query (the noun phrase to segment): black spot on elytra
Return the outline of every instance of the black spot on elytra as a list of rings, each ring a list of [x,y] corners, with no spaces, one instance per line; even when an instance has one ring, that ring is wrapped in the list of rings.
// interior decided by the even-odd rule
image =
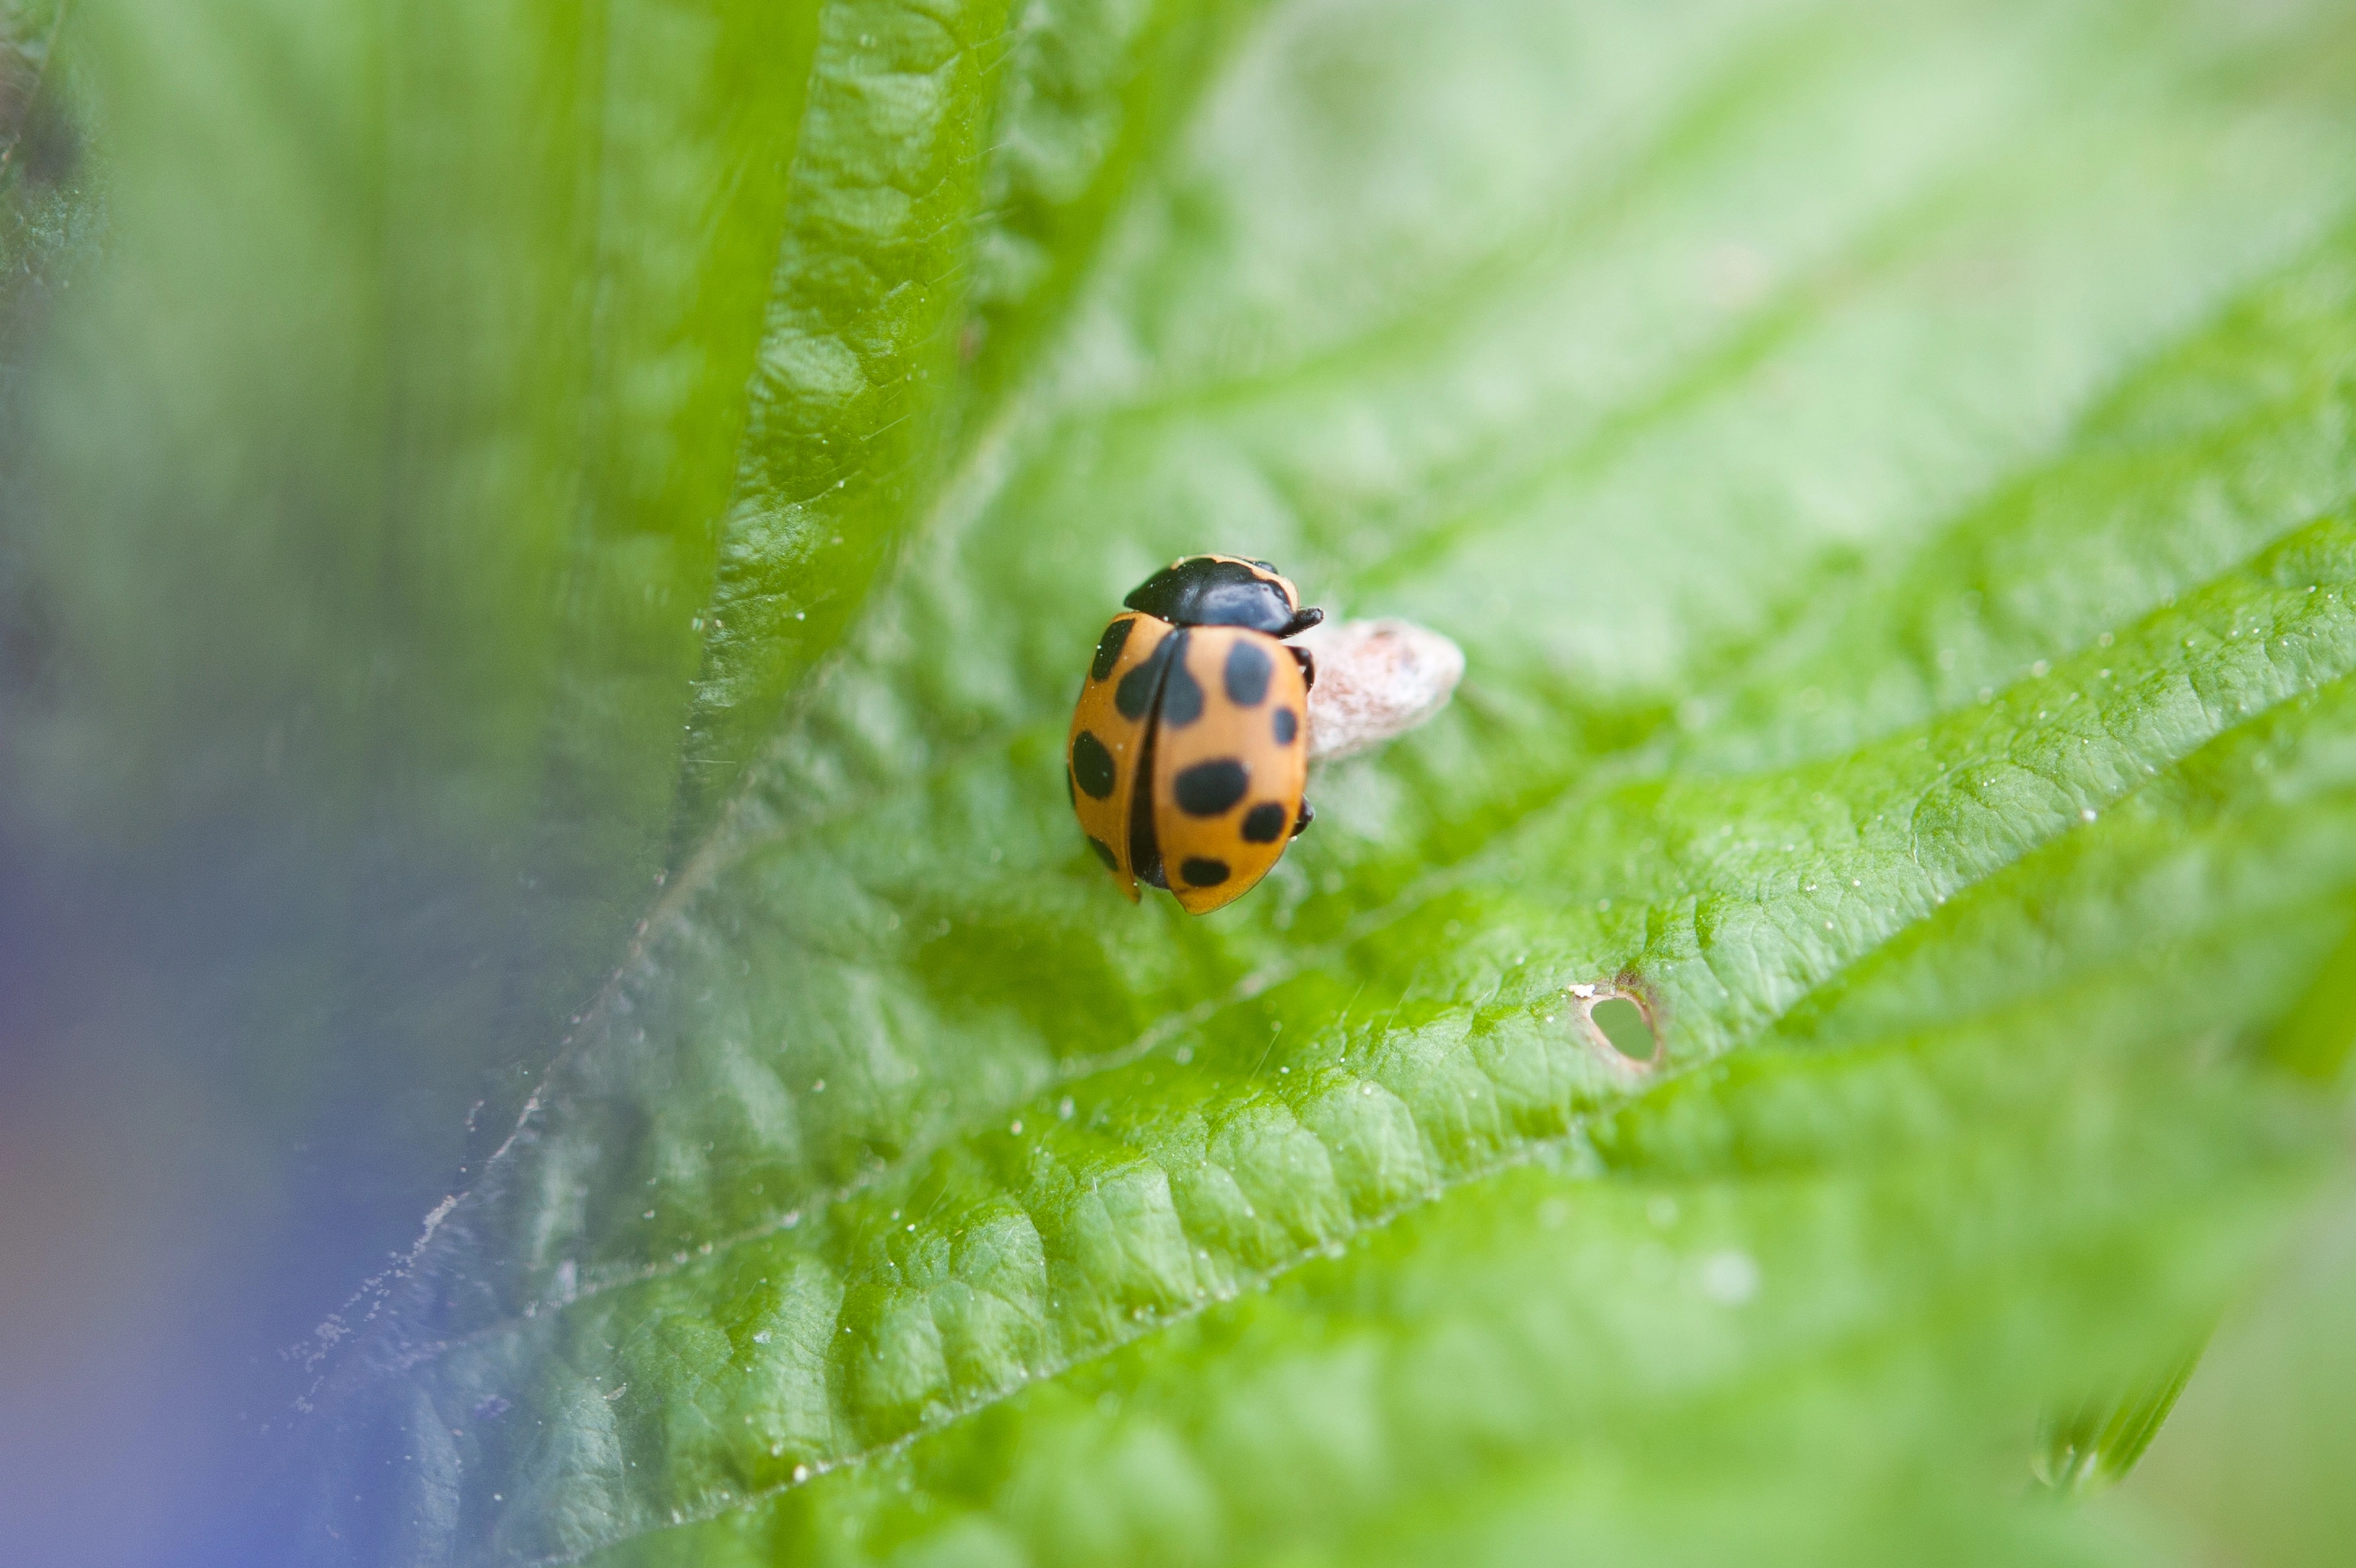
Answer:
[[[1163,639],[1151,654],[1123,676],[1115,690],[1115,707],[1122,717],[1132,721],[1142,720],[1152,703],[1179,636],[1173,635]]]
[[[1280,746],[1290,746],[1298,731],[1298,717],[1290,708],[1278,708],[1272,716],[1271,728],[1275,742]]]
[[[1178,772],[1173,781],[1173,798],[1181,809],[1190,815],[1205,817],[1221,816],[1241,800],[1248,786],[1248,773],[1244,763],[1235,759],[1221,759],[1194,764]]]
[[[1192,887],[1207,887],[1215,886],[1228,880],[1230,869],[1226,863],[1218,859],[1204,858],[1188,858],[1181,864],[1180,872],[1183,880]]]
[[[1090,674],[1092,681],[1100,682],[1106,679],[1116,664],[1135,624],[1134,617],[1122,617],[1112,622],[1104,632],[1098,645],[1092,661]]]
[[[1265,699],[1272,674],[1272,664],[1265,652],[1252,642],[1238,639],[1232,646],[1224,667],[1223,680],[1226,692],[1230,700],[1242,707],[1256,707]]]
[[[1266,802],[1254,806],[1246,814],[1241,825],[1241,836],[1246,841],[1263,844],[1274,842],[1286,831],[1288,813],[1280,803]]]
[[[1310,804],[1304,801],[1301,805],[1300,814],[1291,829],[1291,836],[1297,837],[1314,819],[1314,812]]]
[[[1079,786],[1092,797],[1100,800],[1108,798],[1114,788],[1116,775],[1114,761],[1107,748],[1089,731],[1082,731],[1072,743],[1071,771]]]
[[[1091,848],[1108,869],[1117,872],[1119,869],[1118,859],[1113,850],[1099,839],[1089,835],[1088,841]]]
[[[1205,693],[1187,668],[1184,656],[1185,632],[1173,632],[1165,641],[1164,646],[1177,645],[1171,656],[1162,697],[1160,717],[1162,723],[1181,727],[1190,724],[1201,717]]]

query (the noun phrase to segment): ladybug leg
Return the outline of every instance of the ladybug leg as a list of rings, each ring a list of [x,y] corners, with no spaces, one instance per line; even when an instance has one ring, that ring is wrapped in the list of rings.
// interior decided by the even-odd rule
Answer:
[[[1299,815],[1291,829],[1290,837],[1298,837],[1314,819],[1314,809],[1304,798]]]
[[[1305,687],[1313,689],[1315,682],[1315,664],[1312,656],[1307,649],[1288,645],[1288,650],[1297,661],[1303,677]]]

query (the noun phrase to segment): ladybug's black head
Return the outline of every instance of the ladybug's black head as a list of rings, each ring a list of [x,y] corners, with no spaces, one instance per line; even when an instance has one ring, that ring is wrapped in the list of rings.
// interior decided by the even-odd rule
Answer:
[[[1267,563],[1218,555],[1185,557],[1153,575],[1126,597],[1125,605],[1177,625],[1238,625],[1285,638],[1322,622],[1322,610],[1301,607],[1295,587]]]

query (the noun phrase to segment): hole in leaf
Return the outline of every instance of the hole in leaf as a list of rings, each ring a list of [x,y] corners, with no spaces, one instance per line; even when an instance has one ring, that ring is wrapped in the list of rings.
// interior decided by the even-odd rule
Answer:
[[[1632,1061],[1647,1061],[1655,1055],[1657,1043],[1642,1009],[1633,1001],[1623,997],[1612,997],[1596,1003],[1590,1013],[1593,1023],[1616,1051]]]

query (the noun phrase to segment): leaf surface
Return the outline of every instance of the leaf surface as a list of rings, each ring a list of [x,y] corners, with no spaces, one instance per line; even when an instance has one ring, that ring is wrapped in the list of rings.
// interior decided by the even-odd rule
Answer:
[[[2194,1339],[2319,1169],[2331,1133],[2319,1099],[2257,1065],[2345,934],[2356,881],[2355,32],[2337,7],[1908,5],[1031,7],[842,0],[821,10],[691,707],[670,877],[503,1142],[320,1396],[344,1456],[324,1517],[359,1556],[467,1562],[1486,1560],[1875,1556],[1935,1538],[1958,1558],[2103,1561],[2117,1543],[2076,1515],[2019,1507],[2041,1406],[2115,1395]],[[1415,737],[1312,780],[1319,823],[1252,897],[1207,920],[1121,903],[1070,825],[1057,773],[1066,704],[1106,606],[1170,555],[1208,547],[1279,560],[1329,613],[1412,614],[1462,642],[1470,672],[1453,708]],[[1578,1027],[1570,986],[1639,991],[1664,1031],[1657,1065],[1623,1058]]]

